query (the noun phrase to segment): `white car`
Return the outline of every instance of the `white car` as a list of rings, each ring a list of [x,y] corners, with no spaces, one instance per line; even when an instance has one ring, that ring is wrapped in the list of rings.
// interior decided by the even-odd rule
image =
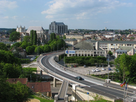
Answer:
[[[92,72],[95,72],[97,70],[93,69],[92,68]]]
[[[106,69],[104,68],[100,69],[103,71]]]
[[[100,71],[97,67],[95,70],[96,72],[100,72]]]

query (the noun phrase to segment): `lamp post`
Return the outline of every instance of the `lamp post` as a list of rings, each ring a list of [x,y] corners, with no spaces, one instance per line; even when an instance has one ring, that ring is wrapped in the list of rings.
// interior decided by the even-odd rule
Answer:
[[[109,78],[109,66],[110,68],[109,61],[109,53],[108,56],[108,80]]]

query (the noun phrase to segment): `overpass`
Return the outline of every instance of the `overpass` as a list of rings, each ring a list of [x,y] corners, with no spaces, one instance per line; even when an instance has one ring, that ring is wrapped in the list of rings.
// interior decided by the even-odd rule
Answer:
[[[60,54],[62,54],[62,52],[58,52],[60,53],[54,53],[50,55],[46,56],[40,56],[37,60],[37,61],[39,64],[40,68],[48,73],[49,75],[54,77],[57,78],[57,79],[63,81],[61,80],[66,80],[70,83],[73,84],[77,84],[81,86],[84,86],[84,89],[91,92],[104,96],[111,98],[115,100],[119,98],[123,99],[124,97],[123,91],[120,90],[115,88],[107,87],[103,86],[104,82],[98,83],[98,81],[94,81],[94,79],[90,78],[89,79],[89,80],[84,77],[85,80],[80,81],[80,80],[75,79],[75,75],[72,75],[72,74],[61,70],[56,68],[56,67],[60,67],[58,65],[52,64],[51,58],[52,60],[53,58],[53,56]],[[133,96],[134,94],[129,92],[128,94],[129,96]],[[132,101],[134,102],[136,100]]]

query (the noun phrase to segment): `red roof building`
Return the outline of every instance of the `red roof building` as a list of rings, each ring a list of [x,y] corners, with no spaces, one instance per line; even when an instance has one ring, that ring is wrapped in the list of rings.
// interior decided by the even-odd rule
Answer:
[[[28,82],[27,85],[33,92],[51,92],[50,82]]]
[[[21,82],[21,83],[26,85],[28,80],[27,78],[11,78],[6,80],[9,81],[7,82],[14,84],[18,82],[18,81]]]

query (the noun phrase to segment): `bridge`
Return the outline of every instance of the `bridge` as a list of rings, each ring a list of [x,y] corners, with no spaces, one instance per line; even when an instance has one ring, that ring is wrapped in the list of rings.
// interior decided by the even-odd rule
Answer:
[[[44,71],[48,73],[48,75],[49,75],[59,80],[63,81],[63,82],[63,83],[59,92],[58,96],[56,96],[58,100],[64,99],[63,100],[63,102],[64,102],[65,99],[65,102],[67,101],[66,90],[68,83],[71,84],[76,84],[80,86],[82,86],[82,88],[80,88],[80,91],[83,91],[84,89],[84,92],[95,93],[102,96],[108,98],[113,100],[111,101],[114,101],[118,99],[122,99],[125,100],[124,93],[123,95],[123,90],[120,89],[119,85],[107,84],[104,83],[106,82],[99,81],[92,78],[87,78],[89,77],[81,76],[86,80],[79,80],[75,79],[75,76],[77,76],[77,74],[69,72],[70,71],[65,71],[59,68],[61,66],[55,63],[54,62],[54,56],[58,55],[63,53],[64,52],[59,52],[57,53],[53,53],[49,55],[41,56],[37,59],[37,62],[40,68]],[[130,96],[134,96],[135,94],[133,90],[135,89],[132,89],[130,87],[131,91],[129,91],[128,91],[127,95]],[[133,97],[133,102],[136,102],[135,98]],[[62,90],[66,89],[65,92]],[[66,94],[61,94],[64,93]],[[64,81],[62,80],[66,80]]]

